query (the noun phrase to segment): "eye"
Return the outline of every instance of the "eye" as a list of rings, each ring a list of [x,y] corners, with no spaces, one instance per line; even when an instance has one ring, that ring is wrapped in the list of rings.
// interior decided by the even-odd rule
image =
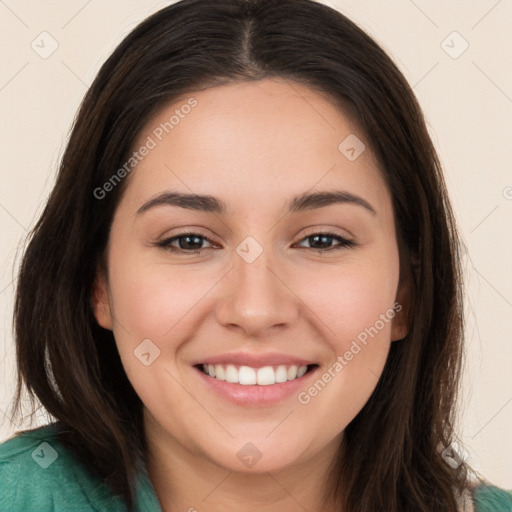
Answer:
[[[199,253],[206,248],[201,245],[206,241],[211,245],[215,245],[206,237],[196,233],[184,233],[157,243],[156,245],[173,252],[196,253]]]
[[[302,247],[302,242],[308,242],[312,247],[305,247],[305,248],[321,252],[323,252],[351,247],[355,245],[353,241],[338,235],[331,233],[314,233],[309,235],[301,240],[298,245]],[[333,245],[334,240],[338,244]]]
[[[190,232],[177,235],[157,243],[155,245],[171,252],[180,252],[184,254],[199,254],[206,249],[216,247],[214,243],[205,236],[197,233]],[[351,247],[356,244],[352,241],[337,234],[329,233],[314,233],[302,239],[296,246],[301,247],[319,252],[326,252]],[[305,242],[309,243],[311,247],[306,247],[302,244]],[[205,241],[212,247],[203,247]]]

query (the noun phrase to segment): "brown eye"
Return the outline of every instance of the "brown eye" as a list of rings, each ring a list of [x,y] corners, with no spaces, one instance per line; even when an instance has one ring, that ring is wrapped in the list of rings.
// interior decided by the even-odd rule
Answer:
[[[315,233],[304,238],[299,244],[299,247],[306,240],[310,245],[310,247],[304,247],[311,249],[321,251],[326,251],[340,249],[350,247],[354,245],[354,242],[338,235],[330,233]],[[336,243],[333,246],[333,242],[338,242]]]
[[[192,252],[197,253],[206,248],[202,246],[205,241],[213,245],[211,241],[206,237],[196,233],[184,233],[165,240],[155,245],[174,252],[184,251],[182,252]]]

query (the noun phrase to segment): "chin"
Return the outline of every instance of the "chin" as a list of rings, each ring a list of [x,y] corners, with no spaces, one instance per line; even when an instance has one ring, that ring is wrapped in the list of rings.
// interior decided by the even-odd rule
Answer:
[[[263,474],[269,472],[274,472],[282,470],[297,463],[300,451],[297,446],[291,446],[283,447],[283,440],[277,439],[270,441],[263,436],[260,438],[252,435],[252,441],[247,440],[239,441],[230,440],[228,445],[217,446],[220,450],[213,453],[209,450],[210,453],[204,453],[213,463],[229,471],[242,474]]]

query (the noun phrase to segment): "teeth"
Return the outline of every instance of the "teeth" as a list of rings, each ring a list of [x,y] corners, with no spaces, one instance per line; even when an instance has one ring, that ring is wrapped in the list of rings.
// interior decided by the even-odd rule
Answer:
[[[287,375],[287,380],[292,380],[296,378],[297,377],[297,373],[298,367],[296,366],[292,366],[288,368]]]
[[[289,366],[282,365],[275,367],[271,366],[267,366],[257,369],[246,366],[237,367],[231,364],[225,365],[218,364],[214,365],[210,365],[202,364],[203,372],[211,377],[226,381],[232,383],[238,383],[244,385],[259,385],[263,386],[278,383],[282,383],[302,377],[307,371],[307,365],[299,366],[295,365]]]
[[[300,366],[297,371],[297,378],[299,378],[303,376],[306,372],[307,371],[307,367],[305,366]]]
[[[257,374],[257,385],[270,385],[275,384],[276,380],[276,373],[271,366],[268,366],[258,369]],[[241,368],[240,375],[242,374]]]
[[[232,383],[237,383],[239,382],[238,377],[238,372],[234,365],[227,365],[226,370],[226,381]]]
[[[222,365],[215,365],[215,377],[220,380],[226,380],[226,376],[224,368]]]
[[[279,365],[275,372],[275,382],[278,383],[282,383],[287,381],[288,379],[286,366],[283,365]]]
[[[245,366],[241,366],[238,372],[238,379],[240,384],[247,385],[255,385],[257,382],[257,375],[256,371],[252,368]]]

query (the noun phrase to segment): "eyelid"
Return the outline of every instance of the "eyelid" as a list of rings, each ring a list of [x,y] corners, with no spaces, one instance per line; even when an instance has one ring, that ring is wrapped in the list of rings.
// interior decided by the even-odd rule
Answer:
[[[163,234],[158,236],[155,243],[165,242],[172,239],[188,235],[193,235],[207,239],[209,242],[214,243],[214,236],[209,234],[213,232],[208,229],[201,226],[192,225],[188,226],[186,225],[178,228],[167,230]]]
[[[305,227],[302,233],[302,238],[310,236],[316,234],[326,234],[343,238],[348,240],[355,241],[355,236],[348,230],[333,226],[329,226],[327,225],[323,227],[317,225]]]

